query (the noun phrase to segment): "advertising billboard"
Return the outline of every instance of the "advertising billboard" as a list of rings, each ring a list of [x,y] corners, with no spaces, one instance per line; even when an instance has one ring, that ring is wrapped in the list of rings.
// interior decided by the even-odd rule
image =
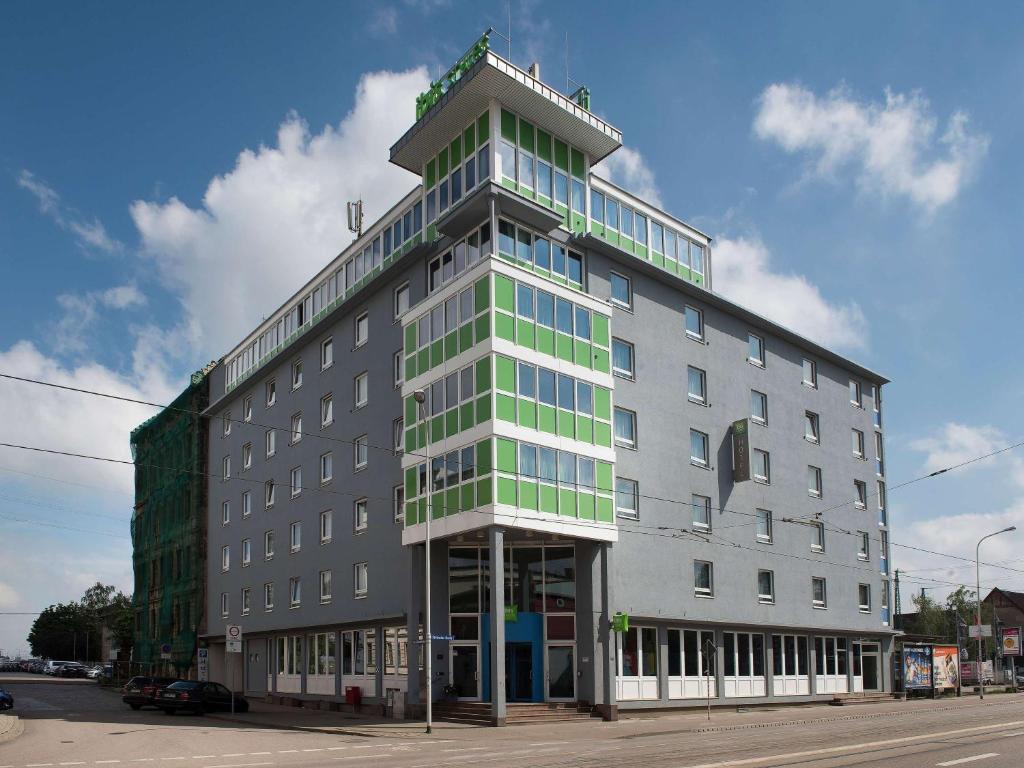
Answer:
[[[903,651],[904,690],[932,689],[932,650],[930,646],[904,646]]]
[[[935,690],[950,689],[958,689],[960,677],[959,664],[959,651],[956,645],[935,645],[933,649],[933,678]]]
[[[1001,642],[1002,652],[1003,656],[1021,656],[1021,627],[1007,627],[1002,630]]]
[[[747,419],[740,419],[732,423],[733,469],[733,482],[741,482],[750,480],[750,451]]]

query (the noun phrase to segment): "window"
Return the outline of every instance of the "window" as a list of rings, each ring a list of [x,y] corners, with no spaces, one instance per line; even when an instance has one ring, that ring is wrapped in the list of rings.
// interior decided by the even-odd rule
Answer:
[[[753,471],[754,481],[766,484],[770,484],[770,457],[768,452],[754,448],[753,453]]]
[[[405,283],[394,290],[393,313],[396,320],[409,309],[410,303],[410,291],[409,284]]]
[[[809,524],[812,530],[812,538],[811,549],[816,552],[824,552],[825,548],[825,531],[824,524],[820,522],[813,522]]]
[[[703,467],[708,467],[709,461],[709,443],[708,434],[692,429],[690,431],[690,448],[691,452],[690,459],[691,463]]]
[[[252,513],[252,499],[250,491],[247,490],[242,492],[242,517],[249,517]]]
[[[867,494],[865,481],[854,480],[855,492],[855,505],[859,508],[866,508]]]
[[[276,402],[276,381],[272,379],[265,384],[266,403],[267,407],[273,406]]]
[[[402,523],[404,518],[405,487],[402,483],[393,487],[393,518],[395,523]]]
[[[870,584],[858,584],[859,609],[861,613],[870,613],[871,609]]]
[[[393,421],[393,443],[395,452],[400,454],[403,450],[404,444],[404,418],[398,418]]]
[[[273,530],[267,530],[264,535],[264,556],[265,560],[271,560],[274,556],[275,535]]]
[[[299,577],[291,577],[289,580],[289,599],[290,607],[293,608],[300,606],[301,602],[301,581]]]
[[[887,525],[886,494],[885,481],[878,480],[877,483],[877,497],[879,513],[879,525],[883,526]]]
[[[364,372],[356,376],[354,380],[354,408],[360,408],[366,405],[368,401],[368,373]]]
[[[232,422],[231,415],[230,411],[225,411],[222,416],[222,435],[226,437],[231,434],[231,428]]]
[[[353,441],[354,453],[354,469],[357,471],[366,467],[368,463],[368,439],[366,435],[362,435]]]
[[[368,313],[363,313],[356,317],[354,323],[355,346],[358,347],[366,343],[368,339]]]
[[[333,422],[333,398],[331,394],[327,394],[321,400],[321,424],[322,428],[330,426]]]
[[[324,370],[332,366],[334,361],[333,348],[333,339],[329,337],[321,342],[321,370]]]
[[[276,449],[276,433],[274,429],[268,429],[265,434],[265,448],[266,458],[269,458],[275,455]]]
[[[616,407],[614,410],[614,419],[615,441],[617,445],[629,448],[636,448],[636,414],[630,411]]]
[[[291,443],[295,444],[302,440],[302,416],[300,412],[292,416],[291,421]]]
[[[706,404],[706,372],[700,369],[690,366],[688,368],[688,397],[691,401],[702,404]]]
[[[763,543],[771,543],[773,539],[773,527],[772,512],[765,509],[756,509],[756,540]]]
[[[817,388],[817,367],[815,362],[804,357],[802,364],[803,384],[813,388]]]
[[[634,346],[630,343],[620,339],[612,338],[612,362],[613,374],[622,378],[633,379],[635,375],[634,362]]]
[[[274,585],[271,581],[264,584],[264,611],[272,611],[274,607]]]
[[[692,517],[692,525],[694,529],[706,532],[711,530],[711,499],[708,497],[695,494],[691,495]]]
[[[399,350],[394,354],[393,361],[393,383],[396,388],[400,387],[404,380],[403,350]]]
[[[703,340],[704,336],[703,317],[701,310],[688,305],[685,308],[685,328],[687,336],[694,339]]]
[[[883,440],[881,432],[874,432],[875,440],[876,472],[879,477],[885,475],[884,466]]]
[[[289,534],[290,551],[294,553],[299,551],[301,548],[301,535],[302,525],[300,521],[290,523]]]
[[[222,479],[226,481],[231,477],[231,456],[225,456],[222,460]]]
[[[297,389],[301,387],[303,382],[303,368],[302,359],[292,362],[291,383],[292,389]]]
[[[807,470],[808,480],[808,494],[813,497],[818,498],[822,498],[822,473],[820,468],[808,464]]]
[[[222,617],[228,617],[229,613],[229,606],[228,593],[224,592],[221,595],[221,613]]]
[[[333,514],[331,510],[325,510],[320,513],[320,541],[322,545],[328,543],[332,540],[333,522]]]
[[[366,561],[354,564],[354,596],[357,598],[366,597],[368,590],[368,569]]]
[[[858,554],[857,552],[858,559],[865,561],[869,560],[870,541],[868,532],[858,531],[857,534],[859,543]]]
[[[629,278],[614,272],[610,272],[610,299],[612,304],[628,309],[632,309],[632,303],[631,282]]]
[[[759,570],[757,578],[758,598],[758,603],[769,604],[775,603],[774,596],[774,576],[772,571],[768,570]]]
[[[251,539],[247,538],[242,540],[241,544],[242,550],[242,567],[248,567],[251,563]]]
[[[230,547],[226,545],[222,547],[221,567],[222,571],[228,571],[230,567]]]
[[[222,504],[222,525],[228,525],[230,522],[230,502],[225,500]]]
[[[765,367],[765,358],[764,339],[754,334],[748,334],[748,362],[761,367]]]
[[[695,560],[693,565],[694,575],[694,592],[695,596],[704,597],[713,597],[713,565],[711,562]]]
[[[247,443],[243,445],[242,451],[243,465],[243,470],[251,469],[252,463],[252,443]]]
[[[812,577],[812,603],[813,607],[823,609],[827,607],[826,579],[819,577]]]
[[[763,425],[767,424],[767,394],[755,390],[751,390],[751,417],[754,421]]]
[[[849,383],[850,399],[851,404],[859,408],[863,408],[862,397],[862,392],[860,383],[851,379]]]
[[[269,508],[273,506],[275,501],[275,485],[273,480],[269,480],[265,482],[265,507]]]
[[[252,395],[243,398],[243,418],[245,422],[252,422]]]
[[[820,427],[818,414],[810,411],[805,411],[805,439],[810,442],[815,443],[820,443]]]
[[[852,452],[855,457],[863,459],[865,457],[864,450],[864,433],[861,431],[856,429],[852,429],[851,434]]]
[[[625,478],[617,477],[615,489],[616,493],[616,512],[619,517],[631,519],[638,519],[638,485],[637,481]]]
[[[301,467],[294,467],[290,473],[290,494],[293,498],[299,495],[302,490],[302,472]]]
[[[889,533],[886,531],[880,531],[880,571],[883,575],[888,573],[889,547]]]
[[[368,528],[368,500],[365,498],[354,500],[354,507],[353,526],[354,532],[358,533],[364,531]]]
[[[880,430],[882,426],[880,394],[880,387],[872,384],[871,389],[871,397],[873,405],[873,425]]]
[[[320,603],[327,603],[331,601],[332,593],[332,587],[331,580],[332,573],[330,569],[320,571],[319,575],[320,597]]]
[[[332,452],[326,452],[320,456],[320,483],[323,484],[329,483],[333,477],[333,459]]]
[[[241,589],[241,615],[249,615],[251,607],[251,591],[249,587]]]

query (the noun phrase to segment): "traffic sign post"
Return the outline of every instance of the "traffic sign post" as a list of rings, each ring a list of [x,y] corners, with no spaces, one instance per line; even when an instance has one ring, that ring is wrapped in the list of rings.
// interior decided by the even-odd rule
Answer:
[[[242,627],[239,625],[226,625],[225,646],[226,653],[242,653]],[[230,677],[231,701],[231,714],[233,715],[235,711],[234,690],[233,679],[234,677],[232,665],[228,664],[231,671]]]

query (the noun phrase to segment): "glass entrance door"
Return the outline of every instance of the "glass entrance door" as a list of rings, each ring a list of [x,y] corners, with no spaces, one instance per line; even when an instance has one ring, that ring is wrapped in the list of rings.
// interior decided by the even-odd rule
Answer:
[[[546,696],[548,700],[561,700],[570,701],[575,700],[575,672],[574,645],[548,645],[547,650],[547,687]]]
[[[455,644],[452,646],[451,659],[452,673],[451,677],[457,696],[461,700],[479,700],[480,696],[478,683],[479,677],[479,653],[477,645],[461,645]]]
[[[879,674],[880,670],[880,653],[879,644],[866,642],[862,644],[862,668],[863,690],[868,691],[875,691],[880,690]]]
[[[531,701],[533,682],[532,643],[513,642],[506,644],[505,653],[506,701]]]

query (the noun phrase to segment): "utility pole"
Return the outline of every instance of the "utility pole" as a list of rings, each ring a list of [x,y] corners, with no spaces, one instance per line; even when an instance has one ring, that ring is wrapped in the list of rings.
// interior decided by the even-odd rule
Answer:
[[[981,543],[987,539],[1003,533],[1012,532],[1016,530],[1016,526],[1010,526],[999,531],[986,535],[979,540],[976,547],[976,580],[977,592],[976,597],[977,601],[976,628],[978,643],[978,670],[980,699],[984,700],[983,650],[983,639],[981,629],[982,599],[980,589],[980,549]]]
[[[424,449],[427,472],[425,539],[425,624],[424,630],[426,690],[427,697],[426,706],[426,733],[432,733],[432,697],[433,687],[432,682],[431,591],[430,587],[431,569],[431,519],[432,513],[430,500],[433,491],[434,479],[431,464],[430,452],[429,423],[427,422],[426,391],[418,388],[414,393],[414,398],[418,405],[421,423],[425,431]]]

